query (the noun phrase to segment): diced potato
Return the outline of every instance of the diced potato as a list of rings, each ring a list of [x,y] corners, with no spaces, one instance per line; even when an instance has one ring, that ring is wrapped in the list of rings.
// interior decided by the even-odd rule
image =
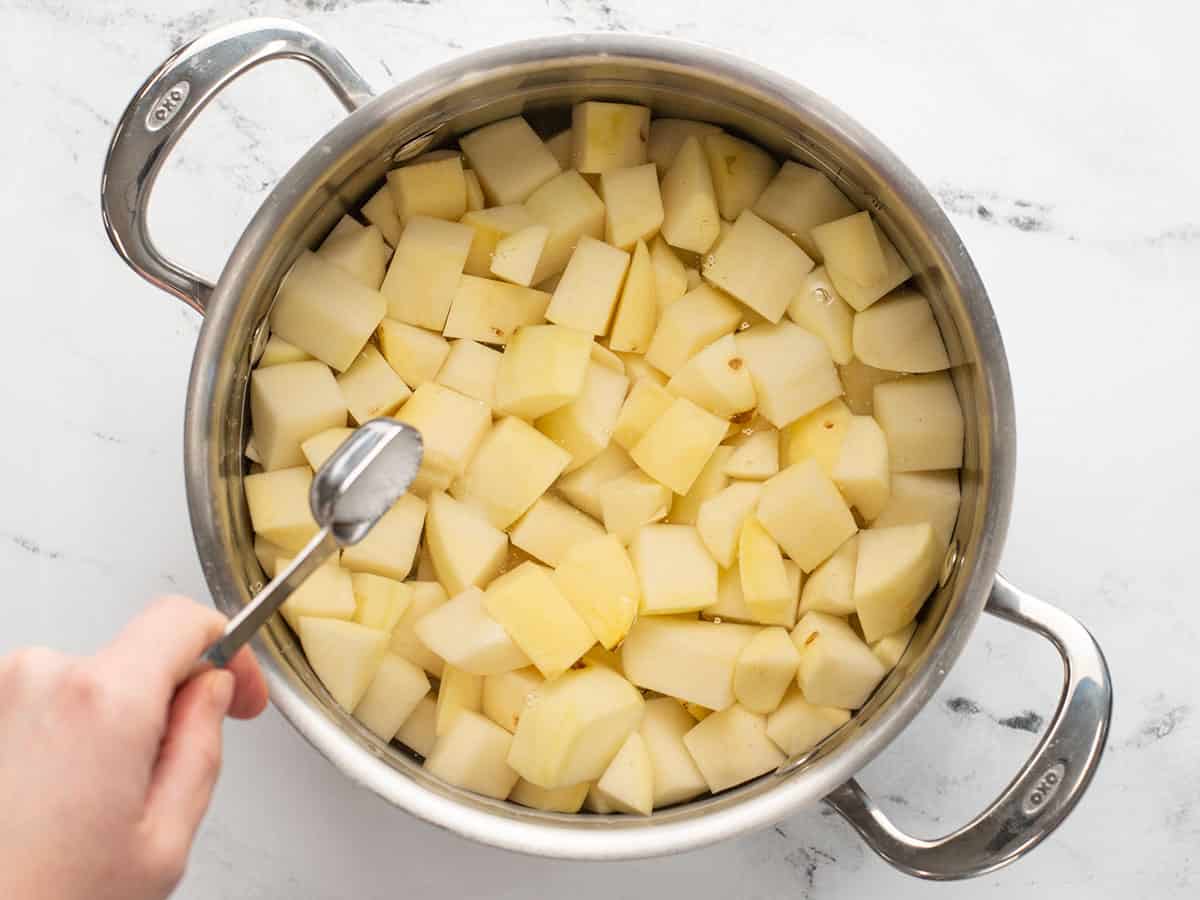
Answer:
[[[904,627],[870,644],[873,653],[889,669],[894,668],[899,662],[906,650],[917,627],[916,621],[912,621]]]
[[[704,618],[719,623],[726,622],[753,623],[753,616],[745,603],[737,561],[730,568],[720,569],[718,577],[718,597],[717,602],[703,609],[701,613]]]
[[[390,634],[412,603],[412,590],[408,585],[396,580],[369,573],[353,573],[350,578],[356,607],[353,620],[361,624]]]
[[[459,282],[443,332],[446,337],[463,338],[495,344],[507,344],[519,327],[542,322],[546,310],[550,302],[550,295],[542,291],[464,274]]]
[[[424,672],[410,662],[394,654],[386,652],[369,686],[354,710],[354,716],[369,730],[386,742],[392,740],[398,730],[413,713],[419,703],[430,692],[430,683]]]
[[[479,510],[439,492],[430,496],[426,527],[426,537],[439,579],[450,593],[457,594],[469,586],[484,586],[500,573],[508,554],[508,540],[505,534],[493,526]]]
[[[491,415],[488,407],[479,401],[461,394],[435,382],[423,383],[395,414],[395,418],[420,430],[423,439],[425,463],[455,475],[463,473],[491,425]]]
[[[630,260],[630,254],[583,234],[579,239],[554,293],[545,317],[554,323],[600,336],[607,333]]]
[[[502,624],[514,641],[547,679],[558,678],[595,643],[595,638],[587,625],[559,589],[547,570],[535,563],[525,562],[495,580],[488,586],[484,603],[489,615]]]
[[[343,548],[342,565],[351,571],[366,572],[403,581],[412,569],[425,518],[427,503],[410,492],[401,497],[375,525],[365,537],[356,544]]]
[[[647,162],[647,145],[650,123],[650,110],[643,106],[606,102],[588,101],[574,105],[572,112],[573,160],[574,168],[583,173],[604,173],[610,170],[642,165]]]
[[[313,358],[310,354],[272,333],[268,339],[261,355],[256,365],[257,370],[282,364],[312,360]]]
[[[625,667],[625,677],[638,686],[713,709],[724,709],[733,704],[733,668],[742,649],[759,630],[753,625],[718,624],[699,620],[648,616],[637,620],[625,639],[620,656]]]
[[[864,285],[874,284],[887,276],[888,267],[870,213],[863,211],[812,228],[811,236],[827,266],[858,283]]]
[[[874,391],[874,416],[886,435],[892,472],[923,471],[956,468],[962,465],[964,438],[963,416],[954,384],[946,372],[916,375],[876,385]]]
[[[296,261],[280,287],[270,315],[270,325],[272,332],[340,372],[348,368],[360,352],[386,312],[387,302],[381,294],[368,288],[340,268],[306,250]]]
[[[284,602],[279,611],[291,627],[298,632],[301,618],[310,617],[350,620],[355,618],[356,604],[350,572],[339,566],[336,556],[319,567]],[[277,577],[291,565],[293,558],[285,555],[276,560],[272,575]]]
[[[389,186],[385,183],[364,205],[361,210],[364,217],[369,222],[379,228],[386,242],[393,248],[397,243],[403,230]]]
[[[534,693],[545,680],[532,666],[483,678],[482,711],[485,716],[510,732],[515,732],[521,715]]]
[[[885,507],[890,491],[890,479],[887,442],[882,430],[873,418],[866,416],[854,416],[847,425],[839,457],[832,474],[833,480],[846,499],[868,521],[874,519]]]
[[[365,228],[359,225],[353,232],[345,231],[338,235],[337,229],[326,238],[317,254],[354,277],[371,290],[379,290],[385,274],[390,251],[379,228],[373,225]],[[342,221],[354,221],[347,217]]]
[[[764,480],[779,472],[779,432],[772,428],[766,428],[752,433],[739,445],[726,464],[726,474],[733,478],[745,480]]]
[[[473,229],[473,239],[463,270],[465,274],[480,277],[490,277],[493,257],[499,242],[509,236],[538,224],[523,205],[506,205],[469,212],[460,221]]]
[[[491,274],[505,281],[527,287],[531,284],[533,276],[549,235],[549,229],[543,225],[532,225],[501,239],[494,250],[490,270]]]
[[[720,216],[711,172],[703,149],[698,139],[693,136],[684,141],[663,178],[660,186],[664,217],[661,229],[663,237],[670,245],[697,253],[707,253],[718,237]]]
[[[873,395],[875,385],[902,378],[902,373],[878,369],[868,366],[857,359],[853,359],[847,364],[839,366],[839,376],[845,388],[844,400],[849,409],[856,415],[873,415]]]
[[[735,665],[733,687],[737,702],[750,711],[763,715],[771,713],[780,705],[789,686],[796,678],[800,657],[787,631],[781,627],[769,627],[761,630],[742,650]]]
[[[858,538],[857,533],[845,542],[810,574],[802,589],[799,611],[802,615],[810,611],[817,611],[846,617],[856,611],[853,594],[855,568],[857,564]]]
[[[445,325],[475,233],[468,225],[422,216],[417,216],[407,221],[388,269],[381,291],[387,299],[387,313],[389,317],[420,327],[440,331]]]
[[[440,335],[386,317],[380,324],[378,333],[380,349],[385,360],[410,388],[415,388],[426,382],[435,380],[450,351],[450,344]]]
[[[684,742],[705,779],[710,791],[715,793],[745,782],[775,769],[785,761],[785,756],[767,735],[765,717],[752,712],[739,705],[735,705],[714,713],[695,725],[684,737]]]
[[[573,400],[537,420],[537,429],[569,453],[571,458],[566,471],[575,470],[597,456],[610,442],[629,384],[627,377],[595,362],[589,362],[581,391]]]
[[[696,528],[690,525],[643,525],[630,544],[630,555],[637,573],[642,595],[640,611],[642,616],[663,615],[699,610],[715,602],[717,598],[717,565],[705,549]]]
[[[461,137],[459,143],[473,170],[477,172],[486,197],[494,205],[522,203],[538,188],[558,174],[561,168],[554,155],[522,117],[518,116],[487,125]]]
[[[639,241],[648,241],[658,232],[663,222],[664,213],[656,168],[652,162],[640,166],[608,170],[601,175],[600,195],[606,207],[605,241],[614,246],[628,251]]]
[[[401,726],[395,735],[395,739],[425,758],[429,756],[436,742],[436,703],[432,696],[427,694],[419,702],[408,718]]]
[[[872,643],[907,626],[914,618],[937,583],[942,561],[942,547],[929,523],[921,523],[883,528],[870,528],[860,533],[854,587],[854,601],[865,640]]]
[[[605,530],[624,544],[630,543],[641,526],[665,519],[670,509],[672,493],[668,488],[639,470],[633,470],[617,477],[603,485],[599,492]]]
[[[767,735],[789,757],[807,752],[849,721],[850,715],[849,710],[827,706],[817,706],[809,703],[798,689],[793,688],[784,699],[779,708],[770,714],[767,720]]]
[[[675,395],[691,400],[715,415],[727,418],[754,408],[756,401],[753,383],[748,369],[739,354],[733,334],[725,334],[700,350],[675,372],[666,386]]]
[[[513,642],[503,627],[487,614],[483,606],[484,593],[477,587],[470,587],[424,616],[415,625],[415,633],[424,644],[455,668],[476,675],[495,675],[527,667],[531,662]]]
[[[486,204],[482,186],[477,173],[472,170],[466,170],[464,175],[466,190],[466,208],[468,212],[480,210],[484,208]]]
[[[839,270],[826,260],[826,268],[838,291],[846,302],[859,313],[894,289],[898,287],[912,275],[911,270],[898,252],[893,244],[879,228],[878,224],[873,223],[877,239],[883,254],[886,266],[886,276],[880,280],[867,284],[863,284]]]
[[[603,527],[589,516],[551,494],[544,494],[533,505],[510,530],[510,539],[513,545],[550,566],[560,566],[572,545],[605,535]]]
[[[254,541],[254,553],[265,575],[272,577],[275,570],[275,564],[278,559],[289,555],[287,551],[275,544],[267,540],[260,535],[256,535]]]
[[[655,118],[650,124],[647,154],[649,161],[655,164],[660,174],[669,168],[684,141],[691,136],[702,140],[706,135],[722,133],[720,127],[706,122],[673,118]]]
[[[662,237],[658,234],[649,244],[652,266],[655,278],[655,294],[660,310],[684,296],[688,290],[688,280],[684,264]]]
[[[811,572],[858,530],[853,516],[835,485],[814,460],[804,460],[781,472],[764,483],[757,510],[759,520],[792,560],[806,572]],[[796,516],[796,510],[804,510],[804,515]]]
[[[546,148],[553,155],[561,170],[569,169],[572,165],[573,136],[570,127],[544,141]]]
[[[696,529],[709,554],[724,569],[730,568],[735,562],[739,539],[745,521],[756,509],[763,486],[755,482],[733,481],[726,487],[701,504],[697,514]]]
[[[835,364],[843,365],[850,363],[854,355],[852,334],[855,313],[837,292],[823,265],[806,274],[799,291],[792,298],[787,308],[788,317],[801,327],[821,338],[825,343]]]
[[[411,582],[406,584],[411,592],[411,602],[392,632],[388,650],[416,664],[433,676],[441,678],[444,670],[444,662],[440,657],[430,651],[416,635],[415,625],[424,616],[447,601],[446,590],[437,582]]]
[[[652,259],[644,241],[638,240],[634,247],[631,261],[613,320],[609,342],[611,350],[644,353],[648,347],[658,321],[658,302],[656,294],[656,280]]]
[[[829,179],[825,174],[815,169],[786,160],[782,167],[765,189],[753,207],[755,213],[791,238],[814,260],[820,261],[819,251],[811,237],[813,227],[856,213],[855,207]]]
[[[561,272],[565,267],[580,238],[587,235],[598,240],[603,238],[605,211],[603,203],[592,188],[578,171],[570,170],[556,176],[536,190],[525,202],[525,207],[534,220],[550,228],[550,234],[533,278],[533,284],[537,284]]]
[[[642,470],[677,493],[686,494],[725,435],[726,422],[684,398],[676,398],[657,421],[650,426],[630,452],[630,456]]]
[[[754,326],[736,335],[738,349],[750,372],[754,385],[760,414],[779,429],[842,394],[842,387],[827,348],[821,339],[784,319],[776,325],[763,324]]]
[[[791,585],[779,547],[754,516],[749,514],[744,521],[738,542],[738,564],[745,604],[756,622],[790,628],[794,625],[798,598]]]
[[[665,697],[646,701],[644,714],[638,733],[643,738],[652,769],[652,803],[654,810],[690,800],[706,792],[708,786],[683,742],[684,737],[695,725],[696,721],[673,699]]]
[[[840,456],[845,433],[853,415],[841,399],[834,399],[796,420],[781,431],[781,465],[785,468],[806,459],[814,459],[826,474],[831,476]]]
[[[253,371],[250,381],[250,402],[255,448],[265,469],[269,471],[301,465],[305,460],[301,447],[305,440],[329,428],[344,426],[346,422],[346,405],[333,375],[324,363],[313,360],[279,365]]]
[[[708,160],[721,217],[729,221],[735,220],[747,209],[753,206],[777,172],[778,166],[769,154],[757,146],[723,133],[704,135],[702,142]]]
[[[385,633],[351,622],[339,619],[316,617],[301,617],[298,624],[301,643],[309,664],[335,701],[346,710],[353,710],[366,692],[384,657],[388,639]]]
[[[562,477],[556,484],[557,490],[574,506],[596,519],[603,519],[603,510],[599,492],[602,486],[610,480],[635,468],[635,464],[625,451],[615,444],[611,444],[601,454],[580,468]]]
[[[431,161],[420,159],[387,173],[387,181],[399,219],[406,225],[414,218],[420,216],[457,222],[466,211],[466,186],[461,157],[457,153]]]
[[[514,739],[509,733],[476,712],[466,711],[457,717],[449,730],[441,734],[425,762],[425,770],[451,784],[499,800],[505,799],[517,783],[518,775],[506,762]]]
[[[494,388],[501,357],[501,352],[474,341],[465,339],[452,341],[448,355],[436,377],[437,382],[462,394],[480,401],[490,407],[494,405]]]
[[[625,399],[613,428],[612,438],[618,445],[630,451],[640,440],[648,428],[664,414],[674,400],[673,395],[652,379],[644,377],[637,381]]]
[[[674,496],[668,519],[672,524],[697,524],[699,511],[703,503],[723,490],[729,484],[729,479],[724,470],[727,462],[734,451],[733,447],[719,446],[712,454],[687,494]]]
[[[518,329],[506,347],[498,369],[495,393],[497,412],[529,419],[541,417],[573,400],[582,389],[590,358],[591,338],[586,332],[557,325],[528,325]]]
[[[510,801],[530,808],[553,812],[568,813],[577,813],[582,807],[590,786],[585,783],[549,790],[538,786],[521,778],[509,796]]]
[[[429,497],[434,493],[447,491],[454,480],[453,475],[435,466],[423,463],[410,487],[408,492],[428,502]]]
[[[595,780],[602,776],[630,734],[636,730],[642,718],[644,703],[640,693],[625,679],[604,667],[586,667],[542,684],[520,717],[507,761],[523,778],[549,790]]]
[[[801,619],[791,636],[801,656],[798,674],[798,684],[804,696],[810,703],[847,709],[856,709],[862,706],[888,672],[845,620],[819,612],[808,612]]]
[[[507,528],[532,506],[564,470],[570,461],[570,454],[521,419],[509,416],[494,425],[484,438],[466,471],[451,487],[451,496],[481,510],[491,524],[500,529]]]
[[[638,614],[641,590],[633,564],[621,542],[611,535],[604,535],[571,545],[553,575],[556,585],[588,627],[595,638],[607,649],[612,649],[624,639]]]
[[[451,728],[457,718],[465,712],[478,713],[481,705],[482,687],[482,677],[477,675],[463,671],[447,663],[444,667],[440,680],[437,698],[437,713],[435,731],[439,738],[445,735]]]
[[[267,540],[292,553],[299,551],[319,530],[310,510],[309,495],[313,474],[306,465],[245,476],[243,486],[253,531]]]
[[[627,737],[625,742],[595,786],[598,794],[614,811],[632,814],[649,815],[653,807],[653,767],[644,739],[635,731]]]
[[[933,372],[949,368],[950,364],[946,349],[928,301],[916,291],[902,289],[894,292],[854,317],[853,328],[854,354],[866,364],[881,369],[917,373]]]
[[[375,346],[368,344],[350,367],[335,379],[353,422],[360,425],[376,417],[390,415],[412,394],[408,386],[389,364]]]
[[[887,504],[871,524],[876,528],[927,522],[932,526],[941,546],[945,547],[949,544],[957,518],[960,504],[959,476],[957,470],[903,473],[893,473],[891,477],[891,490]]]

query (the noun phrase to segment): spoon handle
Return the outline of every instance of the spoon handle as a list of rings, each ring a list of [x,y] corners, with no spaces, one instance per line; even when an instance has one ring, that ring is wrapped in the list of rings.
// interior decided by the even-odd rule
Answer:
[[[332,555],[337,551],[339,546],[327,525],[317,533],[283,571],[273,579],[235,616],[227,624],[224,635],[209,647],[200,660],[216,668],[224,668],[242,645],[246,643],[295,590]]]

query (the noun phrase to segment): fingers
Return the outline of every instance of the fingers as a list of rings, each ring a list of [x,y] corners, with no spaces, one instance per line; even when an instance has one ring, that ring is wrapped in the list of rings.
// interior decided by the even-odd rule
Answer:
[[[235,655],[230,662],[228,668],[236,680],[236,688],[229,715],[239,719],[252,719],[259,715],[266,706],[268,698],[268,689],[261,670],[250,647],[244,646]]]
[[[114,670],[119,677],[134,679],[134,683],[154,687],[164,699],[172,695],[176,686],[191,674],[202,652],[222,634],[226,619],[219,612],[183,597],[169,596],[156,600],[126,626],[108,647],[97,655],[101,664]]]
[[[235,677],[227,671],[209,671],[192,679],[179,690],[172,704],[165,736],[162,743],[147,797],[146,815],[155,828],[165,829],[170,843],[188,846],[207,809],[220,768],[222,747],[221,734],[222,723],[234,699]]]

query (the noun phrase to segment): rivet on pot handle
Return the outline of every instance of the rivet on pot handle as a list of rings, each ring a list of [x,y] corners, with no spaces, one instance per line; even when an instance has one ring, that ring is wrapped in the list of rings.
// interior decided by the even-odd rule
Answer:
[[[986,608],[989,613],[1042,635],[1060,652],[1064,665],[1064,684],[1058,707],[1041,741],[1019,774],[991,806],[969,824],[944,837],[928,841],[908,836],[890,821],[855,780],[848,781],[825,798],[887,862],[910,874],[932,880],[953,880],[985,874],[1009,864],[1033,848],[1055,830],[1074,807],[1089,784],[1102,756],[1111,716],[1112,688],[1108,668],[1099,646],[1080,622],[1052,605],[1027,595],[998,575]]]
[[[263,62],[279,59],[299,60],[314,68],[349,112],[370,101],[374,92],[343,55],[306,27],[283,20],[262,18],[241,21],[212,31],[178,49],[146,80],[122,115],[110,144],[102,178],[102,212],[106,230],[116,250],[136,273],[203,314],[214,285],[161,254],[148,233],[146,213],[154,182],[171,149],[207,103],[236,78]]]

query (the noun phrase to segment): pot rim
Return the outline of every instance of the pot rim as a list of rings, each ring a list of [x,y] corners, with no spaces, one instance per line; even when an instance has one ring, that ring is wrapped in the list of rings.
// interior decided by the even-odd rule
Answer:
[[[876,138],[826,100],[786,78],[722,51],[676,38],[602,33],[544,37],[509,43],[462,56],[395,85],[340,121],[290,168],[257,211],[233,250],[207,307],[188,386],[184,442],[188,505],[198,553],[215,601],[234,595],[237,578],[220,551],[226,541],[212,503],[220,488],[220,461],[208,449],[209,438],[221,424],[214,422],[212,396],[222,347],[229,337],[244,282],[258,266],[263,247],[281,227],[297,199],[313,188],[329,166],[401,109],[461,90],[465,83],[495,69],[570,59],[573,65],[619,61],[671,67],[736,82],[744,92],[818,116],[829,129],[883,172],[899,200],[922,225],[945,273],[969,309],[973,340],[987,366],[976,366],[976,389],[985,391],[992,415],[982,422],[990,464],[979,476],[989,499],[982,511],[972,567],[961,573],[960,601],[945,612],[922,663],[905,678],[887,704],[867,717],[855,739],[764,791],[737,790],[641,819],[524,814],[507,804],[491,803],[455,790],[435,791],[400,773],[330,720],[289,684],[283,665],[260,636],[255,640],[275,705],[307,741],[350,778],[425,821],[486,844],[520,852],[560,858],[608,860],[654,856],[697,847],[770,824],[842,785],[883,750],[928,702],[965,646],[985,605],[994,580],[1009,520],[1015,471],[1015,431],[1011,379],[998,326],[979,275],[948,218],[918,179]]]

